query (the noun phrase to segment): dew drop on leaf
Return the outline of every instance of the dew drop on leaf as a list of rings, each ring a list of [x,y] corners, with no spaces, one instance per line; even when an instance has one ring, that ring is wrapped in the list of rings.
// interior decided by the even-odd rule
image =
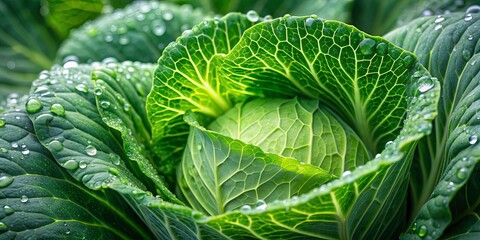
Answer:
[[[478,136],[476,135],[472,135],[468,138],[470,139],[468,140],[471,145],[476,144],[478,140]]]
[[[372,55],[375,53],[375,49],[376,41],[372,39],[368,38],[365,38],[359,43],[359,47],[360,51],[362,54],[367,56]]]
[[[470,41],[473,40],[473,35],[470,35],[466,38]]]
[[[43,107],[39,99],[34,98],[29,100],[28,101],[26,104],[26,111],[29,113],[36,113],[40,111]]]
[[[468,174],[468,169],[463,167],[459,169],[458,170],[456,174],[457,177],[462,180],[466,179],[466,178]]]
[[[14,209],[11,207],[7,205],[6,204],[3,208],[3,209],[5,213],[5,215],[9,216],[10,215],[14,213]]]
[[[97,154],[97,149],[92,145],[88,145],[87,147],[86,145],[85,151],[88,155],[93,156]]]
[[[267,207],[267,203],[263,200],[257,200],[255,204],[255,208],[256,210],[260,210],[262,211],[266,209]]]
[[[63,106],[60,104],[57,103],[53,104],[50,108],[50,112],[56,115],[61,116],[65,116],[65,110]]]
[[[430,9],[426,9],[422,12],[422,16],[424,17],[428,16],[432,16],[433,14],[433,13]]]
[[[414,60],[414,58],[412,56],[408,55],[406,56],[405,56],[403,60],[403,64],[405,68],[409,69],[413,66]]]
[[[39,76],[39,80],[44,80],[50,77],[50,75],[49,71],[45,70],[42,70],[44,71],[40,72]]]
[[[129,44],[130,41],[128,37],[124,36],[122,36],[119,38],[119,42],[121,45],[125,45]]]
[[[27,148],[23,148],[25,149],[22,149],[21,153],[24,155],[28,155],[30,152],[31,151]]]
[[[100,104],[101,107],[105,109],[109,108],[111,104],[109,103],[111,102],[105,101],[101,101]]]
[[[120,163],[120,156],[114,153],[111,153],[109,154],[110,160],[114,165],[119,165]]]
[[[427,226],[423,225],[419,227],[418,234],[419,237],[425,237],[428,231],[428,230]]]
[[[434,30],[436,31],[441,29],[444,27],[440,24],[436,24],[438,25],[435,25]]]
[[[434,83],[430,77],[426,76],[423,77],[419,79],[421,82],[418,88],[418,90],[422,93],[423,93],[433,88],[434,84]]]
[[[417,227],[417,223],[415,223],[417,222],[413,223],[412,228],[413,231],[416,231]]]
[[[151,23],[151,28],[154,35],[159,36],[163,36],[166,31],[166,26],[163,21],[159,20],[156,20]]]
[[[253,10],[251,10],[247,12],[246,15],[247,19],[252,22],[255,22],[259,20],[259,16],[257,12]]]
[[[87,167],[87,163],[84,161],[80,161],[79,166],[81,169],[85,169]]]
[[[6,123],[5,119],[1,118],[0,119],[0,127],[4,127],[6,124]]]
[[[162,16],[165,21],[169,21],[173,19],[173,14],[170,12],[164,12]]]
[[[347,176],[351,174],[351,171],[347,170],[348,171],[344,171],[342,174],[342,178],[343,177]]]
[[[55,140],[51,141],[48,145],[49,148],[57,152],[62,151],[64,148],[63,144],[59,141],[58,140]]]
[[[22,195],[20,199],[21,202],[24,203],[28,202],[29,200],[27,196],[26,195]]]
[[[3,147],[1,147],[0,150],[0,152],[5,153],[9,152],[7,151],[9,150]]]
[[[376,46],[376,50],[379,55],[382,56],[386,55],[388,51],[388,45],[386,43],[382,42],[381,42]]]
[[[442,15],[438,15],[435,19],[434,21],[435,23],[439,23],[445,20],[445,19]]]
[[[0,222],[0,232],[4,232],[8,230],[8,226],[3,222]]]
[[[3,188],[8,186],[12,183],[14,179],[11,175],[4,173],[0,173],[0,188]]]
[[[63,164],[63,167],[69,170],[74,170],[78,168],[79,166],[78,162],[72,159],[67,161]]]
[[[76,90],[83,93],[87,93],[88,91],[88,89],[86,85],[84,84],[78,84],[75,88]]]
[[[244,212],[245,211],[250,211],[251,210],[251,206],[249,205],[242,205],[244,206],[240,207],[240,211]]]
[[[473,18],[472,14],[471,13],[467,13],[464,17],[464,21],[468,22],[472,20]]]

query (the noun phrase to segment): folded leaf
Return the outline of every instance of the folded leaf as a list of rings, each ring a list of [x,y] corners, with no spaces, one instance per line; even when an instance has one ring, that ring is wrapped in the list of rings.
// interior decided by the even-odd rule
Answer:
[[[145,227],[143,223],[117,193],[110,191],[99,191],[93,192],[71,177],[65,169],[71,169],[75,163],[69,161],[60,168],[48,151],[38,141],[33,130],[33,126],[24,109],[10,111],[0,115],[0,208],[0,238],[7,239],[45,238],[49,239],[66,238],[112,238],[116,239],[151,238],[150,233],[143,231]]]

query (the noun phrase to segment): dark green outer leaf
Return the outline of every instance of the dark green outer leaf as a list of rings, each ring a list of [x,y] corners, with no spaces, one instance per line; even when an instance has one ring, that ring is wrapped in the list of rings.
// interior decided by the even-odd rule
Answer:
[[[149,234],[144,231],[145,226],[129,208],[118,194],[112,191],[102,191],[92,192],[74,179],[62,168],[55,162],[49,152],[38,141],[33,131],[33,126],[24,110],[12,110],[0,116],[0,120],[6,124],[0,126],[0,208],[0,239],[40,239],[84,239],[109,238],[116,239],[149,238]],[[6,182],[6,178],[11,180]]]
[[[478,118],[480,91],[478,87],[480,67],[479,42],[480,15],[476,14],[455,13],[447,16],[419,19],[404,27],[391,33],[386,36],[411,51],[416,53],[422,63],[431,70],[432,75],[437,76],[443,86],[438,118],[434,122],[435,130],[433,134],[419,143],[417,154],[412,171],[412,194],[415,205],[413,213],[416,217],[408,233],[404,238],[439,238],[443,233],[448,236],[450,231],[460,234],[457,228],[467,229],[456,222],[466,221],[462,219],[478,212],[478,203],[480,188],[477,183],[478,179],[473,172],[480,159],[478,146],[476,140],[480,131]],[[453,221],[454,225],[445,231],[446,227]]]
[[[132,4],[124,9],[118,10],[111,14],[105,15],[90,23],[84,25],[79,29],[71,33],[71,37],[63,43],[58,52],[56,62],[61,63],[67,56],[75,56],[81,63],[104,60],[106,58],[114,58],[121,62],[126,60],[155,63],[167,44],[175,40],[182,32],[203,20],[207,16],[201,10],[192,8],[187,6],[180,7],[176,5],[156,2],[157,1],[145,2],[141,1]]]
[[[59,38],[56,37],[52,30],[46,27],[45,19],[40,12],[42,0],[5,0],[0,2],[0,14],[1,18],[0,25],[0,90],[0,95],[4,95],[3,90],[13,90],[26,93],[31,83],[37,76],[40,71],[50,67],[59,44]],[[5,99],[1,97],[0,101]]]
[[[135,162],[138,166],[143,174],[151,180],[163,198],[178,204],[182,204],[166,187],[163,178],[157,174],[157,170],[158,158],[152,153],[151,128],[145,109],[146,95],[151,88],[151,79],[153,75],[154,65],[128,62],[120,64],[111,63],[103,67],[96,68],[92,75],[92,81],[97,91],[95,95],[97,107],[103,122],[111,128],[120,132],[123,142],[123,148],[129,159]],[[120,161],[119,157],[116,161]]]

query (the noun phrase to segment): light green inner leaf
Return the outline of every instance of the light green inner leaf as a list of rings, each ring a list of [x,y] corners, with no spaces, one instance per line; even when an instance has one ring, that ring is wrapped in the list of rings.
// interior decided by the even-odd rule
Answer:
[[[240,208],[245,205],[250,205],[260,208],[267,203],[300,195],[308,192],[335,178],[335,176],[322,169],[309,164],[305,164],[295,159],[264,152],[257,146],[245,144],[241,141],[214,132],[208,131],[198,125],[192,116],[187,115],[185,120],[191,124],[191,129],[181,166],[178,172],[178,180],[182,191],[185,197],[196,210],[205,212],[210,215],[217,215]]]
[[[353,130],[328,109],[322,106],[318,100],[295,99],[290,100],[284,99],[256,99],[236,106],[210,124],[208,128],[221,134],[259,147],[265,152],[277,154],[286,157],[291,157],[303,162],[326,170],[339,178],[346,171],[351,171],[367,162],[371,158],[365,147]]]

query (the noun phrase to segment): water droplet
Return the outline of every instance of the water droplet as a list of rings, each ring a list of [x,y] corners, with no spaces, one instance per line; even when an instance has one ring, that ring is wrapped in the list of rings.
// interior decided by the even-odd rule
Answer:
[[[317,21],[319,20],[315,18],[310,18],[312,17],[308,18],[305,20],[305,25],[308,27],[314,26],[312,25]]]
[[[428,231],[427,226],[424,225],[420,226],[420,227],[418,231],[418,236],[421,237],[425,237]]]
[[[22,149],[21,153],[24,155],[28,155],[30,152],[31,151],[27,148],[23,148],[25,149]]]
[[[438,15],[435,19],[434,21],[435,23],[439,23],[445,20],[445,19],[442,15]]]
[[[6,123],[5,119],[1,118],[0,119],[0,127],[4,127],[6,124]]]
[[[101,101],[100,104],[101,107],[105,109],[108,109],[110,107],[111,103],[107,101]]]
[[[403,64],[405,68],[410,69],[412,67],[415,60],[412,56],[408,55],[406,56],[405,56],[403,60]]]
[[[374,54],[375,51],[374,51],[376,43],[376,41],[372,39],[368,38],[364,38],[359,44],[359,48],[361,53],[364,55],[368,56]]]
[[[421,81],[420,86],[419,84],[418,90],[422,93],[423,93],[433,88],[434,84],[434,83],[430,77],[426,76],[423,77],[418,80]]]
[[[417,222],[413,223],[412,228],[412,229],[414,232],[417,228],[417,223],[415,223]]]
[[[118,155],[114,153],[110,153],[109,155],[110,157],[110,161],[115,165],[119,165],[121,160],[119,155]]]
[[[172,20],[174,16],[173,15],[171,12],[164,12],[162,16],[165,21],[169,21]]]
[[[36,113],[40,111],[43,107],[39,99],[33,98],[29,100],[28,101],[26,104],[26,111],[29,113]]]
[[[240,207],[240,211],[244,212],[245,211],[250,211],[252,209],[250,205],[244,205]]]
[[[51,141],[48,145],[48,147],[54,151],[59,152],[63,150],[64,148],[63,144],[59,141],[58,140],[55,140]]]
[[[105,34],[104,40],[107,42],[112,42],[113,40],[113,36],[109,34],[107,34],[106,36]]]
[[[247,19],[252,22],[255,22],[259,20],[259,16],[257,12],[253,10],[251,10],[247,12],[246,15]]]
[[[0,173],[0,188],[3,188],[8,186],[12,183],[14,179],[11,175],[4,173]]]
[[[163,21],[159,20],[156,20],[152,22],[151,25],[152,32],[157,36],[163,36],[166,31],[166,26]]]
[[[39,76],[39,80],[44,80],[49,78],[50,77],[50,73],[46,70],[44,70],[40,72]]]
[[[56,115],[61,116],[65,116],[65,110],[63,106],[60,104],[57,103],[53,104],[50,108],[50,112]]]
[[[78,84],[75,88],[76,90],[80,92],[87,93],[88,91],[88,87],[84,84]]]
[[[466,13],[479,13],[480,11],[480,6],[476,5],[474,5],[470,6],[468,9],[467,7]]]
[[[63,164],[63,167],[69,170],[74,170],[78,168],[79,166],[78,162],[72,159],[67,161]]]
[[[468,175],[468,169],[463,167],[459,169],[458,170],[456,174],[457,177],[462,180],[466,179]]]
[[[71,232],[70,228],[69,230],[68,228],[65,232],[66,235],[69,235]]]
[[[388,141],[387,143],[386,141],[385,147],[387,147],[393,144],[393,141]]]
[[[130,104],[126,103],[123,105],[123,109],[126,113],[127,112],[129,111],[131,107]]]
[[[3,147],[1,147],[0,150],[0,152],[5,153],[9,152],[7,151],[9,150]]]
[[[0,232],[6,232],[8,230],[8,226],[3,222],[0,222]]]
[[[471,13],[467,13],[464,17],[464,21],[468,22],[472,20],[473,18],[472,14]]]
[[[12,148],[18,148],[18,146],[19,146],[17,142],[12,142],[11,145]]]
[[[377,45],[376,49],[377,53],[382,56],[386,55],[388,51],[388,45],[386,43],[382,42],[381,42]]]
[[[473,35],[470,35],[466,38],[470,41],[473,40]]]
[[[88,145],[87,147],[86,145],[85,151],[88,155],[93,156],[97,154],[97,149],[92,145]]]
[[[130,42],[129,38],[125,36],[121,36],[119,39],[119,43],[122,45],[126,45]]]
[[[6,216],[7,215],[8,216],[13,214],[14,213],[14,209],[11,207],[7,205],[6,204],[3,208]]]
[[[108,172],[109,170],[109,174],[110,173],[116,176],[120,175],[119,174],[119,173],[118,169],[114,168],[109,168]]]
[[[430,10],[429,9],[425,9],[422,13],[423,18],[424,17],[431,16],[433,15],[433,12]]]
[[[255,204],[255,208],[256,210],[260,210],[262,211],[266,209],[267,207],[267,203],[263,200],[257,200]]]
[[[472,135],[468,138],[470,139],[468,140],[471,145],[476,144],[478,140],[478,136],[476,135]]]
[[[351,171],[347,170],[348,171],[344,171],[342,174],[342,178],[343,177],[347,176],[351,174]]]
[[[102,88],[98,87],[97,86],[94,90],[94,94],[98,96],[102,95],[103,91]]]
[[[471,55],[470,51],[466,50],[463,50],[462,52],[462,56],[464,59],[464,60],[468,61],[471,57]]]
[[[28,202],[29,200],[27,196],[26,195],[22,195],[20,199],[21,202],[24,203]]]
[[[80,161],[79,166],[81,169],[85,169],[87,167],[87,163],[84,161]]]
[[[442,29],[443,26],[441,24],[437,24],[436,26],[435,24],[434,30],[436,31]]]
[[[16,65],[17,64],[13,61],[8,61],[7,64],[7,68],[11,70],[15,69]]]
[[[98,33],[98,28],[91,26],[89,26],[87,30],[87,35],[91,37],[93,37],[97,35]]]

